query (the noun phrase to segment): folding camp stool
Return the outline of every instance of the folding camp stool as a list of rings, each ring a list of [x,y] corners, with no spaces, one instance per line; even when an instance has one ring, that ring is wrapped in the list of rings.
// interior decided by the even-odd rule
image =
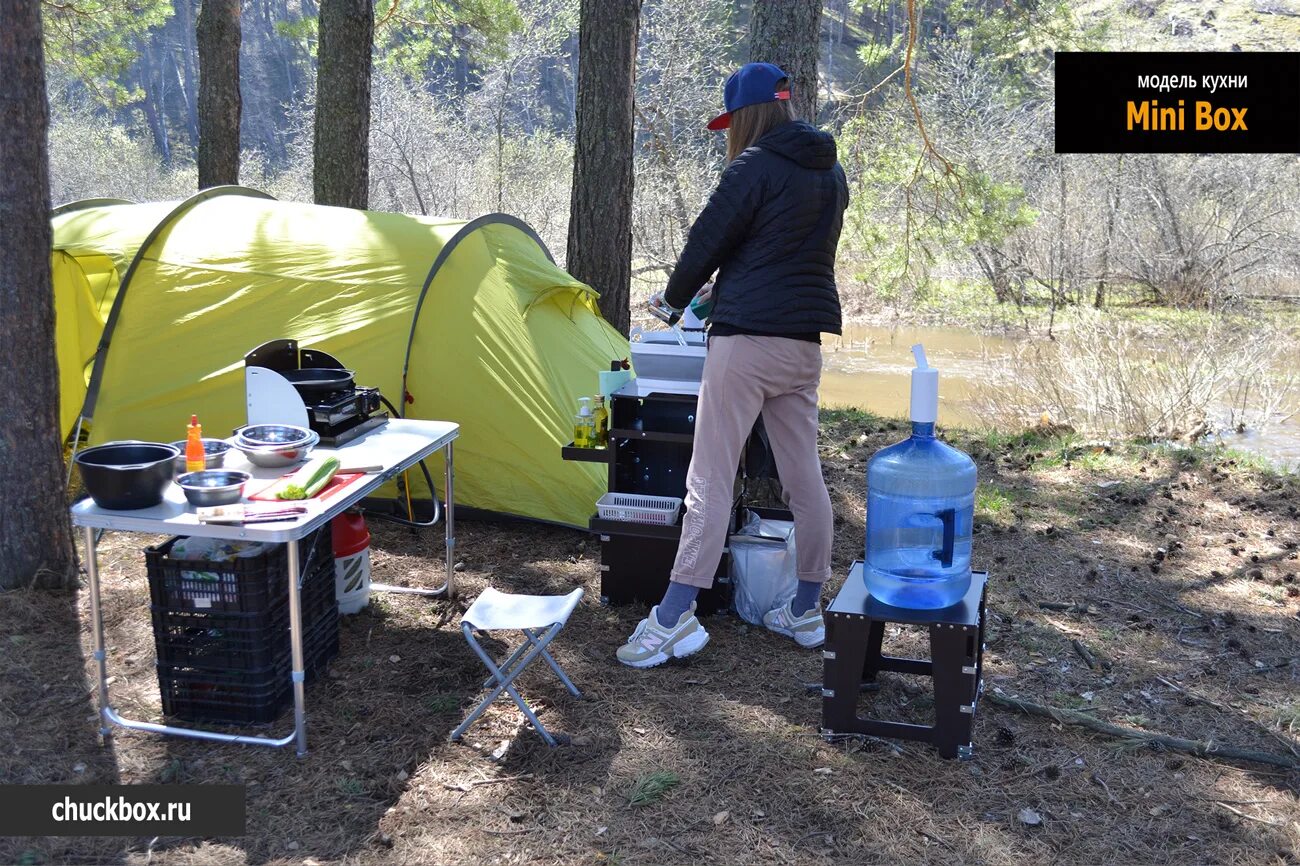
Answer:
[[[580,698],[580,693],[545,647],[559,634],[584,593],[580,587],[563,596],[538,596],[502,593],[490,587],[482,592],[462,617],[461,627],[467,641],[492,674],[482,687],[495,686],[482,701],[451,734],[451,740],[459,741],[465,732],[504,691],[510,696],[549,746],[556,747],[557,741],[542,724],[512,684],[519,674],[539,656],[546,660],[572,695]],[[489,632],[501,630],[520,630],[526,639],[499,667],[476,640],[475,632]]]

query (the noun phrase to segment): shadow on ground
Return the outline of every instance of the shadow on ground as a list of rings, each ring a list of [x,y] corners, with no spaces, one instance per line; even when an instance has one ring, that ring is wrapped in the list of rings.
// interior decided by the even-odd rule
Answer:
[[[820,696],[804,686],[821,678],[821,657],[732,617],[710,618],[711,644],[692,660],[641,673],[621,667],[611,657],[645,611],[598,605],[598,553],[583,533],[549,527],[462,522],[458,529],[463,597],[453,602],[378,595],[367,612],[344,620],[341,654],[326,678],[308,688],[310,755],[127,735],[109,752],[98,747],[83,659],[62,649],[78,644],[77,614],[69,601],[23,592],[0,598],[5,634],[25,635],[27,656],[5,653],[5,723],[19,751],[0,758],[7,780],[63,780],[79,761],[104,780],[245,783],[249,788],[249,834],[237,840],[51,840],[2,850],[6,860],[30,852],[35,862],[290,863],[316,862],[767,863],[898,862],[1294,862],[1300,859],[1300,774],[1277,768],[1176,754],[1011,712],[986,701],[977,716],[973,761],[944,761],[922,744],[820,740]],[[991,571],[986,686],[1042,704],[1075,709],[1126,727],[1294,756],[1300,724],[1297,671],[1296,480],[1232,464],[1228,456],[1152,448],[1110,449],[1032,437],[997,443],[958,437],[981,465],[976,564]],[[553,650],[585,695],[575,701],[543,664],[519,681],[547,725],[572,736],[573,746],[547,750],[508,700],[500,700],[457,746],[447,734],[478,699],[484,672],[456,629],[463,606],[488,584],[509,591],[558,594],[583,585],[588,594]],[[138,540],[116,541],[106,573],[106,617],[120,706],[156,718],[157,694]],[[853,413],[827,413],[822,454],[838,517],[834,569],[842,576],[862,549],[864,462],[876,448],[902,436],[901,426]],[[442,546],[435,534],[375,526],[375,578],[394,583],[435,581]],[[928,711],[925,683],[887,675],[881,691],[863,699],[864,711],[907,717]],[[648,805],[630,806],[631,790],[653,772],[678,783]],[[903,648],[924,652],[910,632],[892,636]],[[1088,667],[1073,642],[1089,647],[1099,667]]]

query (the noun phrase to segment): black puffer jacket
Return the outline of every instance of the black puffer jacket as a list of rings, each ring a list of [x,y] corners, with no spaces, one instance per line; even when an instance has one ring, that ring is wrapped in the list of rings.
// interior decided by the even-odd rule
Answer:
[[[665,300],[674,307],[683,309],[715,270],[720,270],[714,289],[713,326],[726,326],[728,331],[773,334],[841,333],[841,314],[834,273],[835,255],[848,196],[846,177],[837,162],[834,137],[804,122],[794,121],[771,130],[727,167],[706,206],[690,230],[688,240],[665,291]]]

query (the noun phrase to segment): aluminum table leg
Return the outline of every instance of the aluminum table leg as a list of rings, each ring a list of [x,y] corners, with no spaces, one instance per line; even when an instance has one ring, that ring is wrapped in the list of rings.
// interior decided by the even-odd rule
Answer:
[[[288,582],[292,670],[291,674],[294,702],[295,736],[298,756],[303,757],[306,753],[305,700],[305,675],[304,668],[300,580],[300,552],[298,540],[286,542],[288,570]]]
[[[111,708],[109,700],[106,655],[101,605],[101,597],[97,558],[97,548],[94,528],[84,527],[83,536],[86,549],[86,563],[90,589],[90,598],[89,603],[92,621],[93,655],[97,663],[99,680],[98,685],[98,695],[100,726],[100,734],[106,738],[111,737],[110,718]]]
[[[371,583],[371,591],[445,598],[455,598],[455,572],[454,493],[453,444],[449,442],[444,446],[445,454],[445,503],[443,509],[443,516],[445,540],[445,583],[440,587],[431,589],[418,587],[407,587],[384,583]]]

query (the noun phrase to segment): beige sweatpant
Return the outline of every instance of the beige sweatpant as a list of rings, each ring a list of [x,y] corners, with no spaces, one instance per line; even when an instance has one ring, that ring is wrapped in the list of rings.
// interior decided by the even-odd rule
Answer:
[[[787,338],[737,335],[711,338],[704,368],[696,418],[692,459],[688,470],[686,506],[680,543],[671,577],[673,581],[703,588],[711,587],[726,540],[740,455],[757,417],[762,415],[787,503],[794,517],[798,579],[823,583],[830,575],[833,516],[817,450],[818,420],[817,392],[821,368],[821,347],[818,343]]]

